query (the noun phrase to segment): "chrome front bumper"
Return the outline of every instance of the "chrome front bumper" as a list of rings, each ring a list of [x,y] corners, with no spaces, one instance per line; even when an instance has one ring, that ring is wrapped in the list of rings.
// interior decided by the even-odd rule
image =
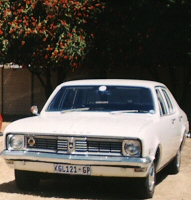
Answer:
[[[5,150],[0,154],[5,160],[9,166],[19,170],[25,170],[50,173],[55,173],[54,164],[82,165],[87,166],[91,166],[91,176],[100,176],[123,177],[146,177],[151,164],[152,164],[152,160],[148,157],[142,158],[117,157],[101,156],[79,155],[68,155],[58,154],[29,152],[25,151],[24,152],[16,151],[9,151]]]

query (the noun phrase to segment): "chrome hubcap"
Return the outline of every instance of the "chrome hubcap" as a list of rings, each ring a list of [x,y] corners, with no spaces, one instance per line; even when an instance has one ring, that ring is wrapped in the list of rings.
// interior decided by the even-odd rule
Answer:
[[[155,175],[154,162],[151,167],[150,167],[148,179],[149,183],[149,189],[151,192],[154,188],[155,184]]]
[[[177,163],[176,164],[178,169],[180,167],[181,161],[181,152],[180,149],[177,153]]]

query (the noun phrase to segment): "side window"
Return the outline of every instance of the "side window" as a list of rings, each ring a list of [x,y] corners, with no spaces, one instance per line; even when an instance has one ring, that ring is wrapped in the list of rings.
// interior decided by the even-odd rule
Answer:
[[[157,89],[156,88],[156,92],[158,99],[159,106],[161,117],[163,115],[167,115],[168,113],[166,105],[160,91]]]
[[[174,107],[173,109],[173,105],[168,94],[166,90],[162,89],[162,91],[166,100],[169,112],[170,113],[168,114],[173,113]]]

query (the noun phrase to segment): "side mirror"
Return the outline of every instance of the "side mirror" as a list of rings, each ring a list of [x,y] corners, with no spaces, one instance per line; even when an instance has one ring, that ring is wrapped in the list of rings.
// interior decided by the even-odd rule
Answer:
[[[32,114],[37,115],[39,115],[38,111],[38,107],[34,105],[34,106],[31,107],[30,110],[32,113]]]

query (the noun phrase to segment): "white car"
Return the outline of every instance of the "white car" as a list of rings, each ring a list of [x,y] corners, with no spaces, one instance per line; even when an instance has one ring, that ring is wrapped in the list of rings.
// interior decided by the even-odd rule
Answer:
[[[156,173],[167,166],[168,172],[174,174],[179,172],[181,161],[181,151],[186,137],[189,130],[189,125],[187,117],[165,85],[157,82],[136,80],[117,80],[108,79],[106,80],[81,80],[65,82],[57,87],[48,100],[39,115],[36,106],[32,107],[33,111],[37,116],[30,117],[13,122],[4,130],[4,149],[1,156],[4,158],[7,164],[14,168],[16,183],[19,189],[31,189],[36,187],[40,181],[41,175],[56,174],[112,177],[116,177],[137,178],[139,188],[138,193],[143,198],[152,198],[154,192],[156,180]]]

